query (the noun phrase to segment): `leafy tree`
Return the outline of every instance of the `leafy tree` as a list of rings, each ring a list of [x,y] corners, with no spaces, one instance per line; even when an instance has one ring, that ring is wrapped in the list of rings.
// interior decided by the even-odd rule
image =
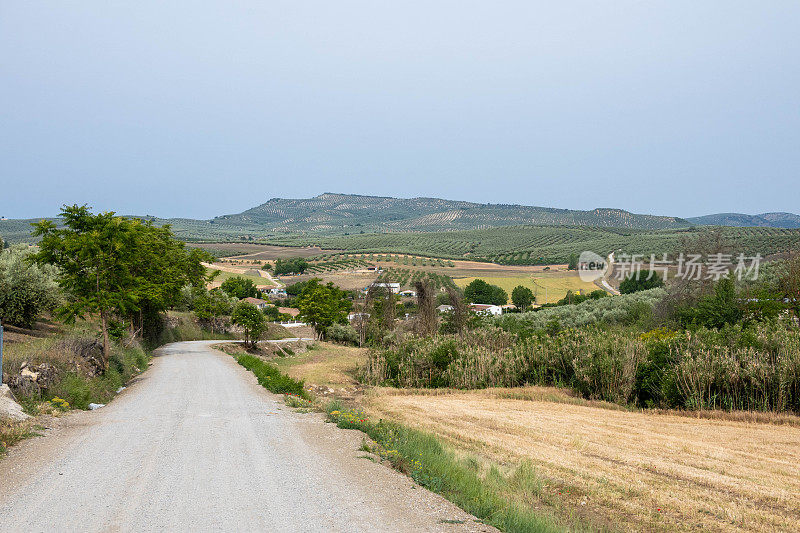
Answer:
[[[132,220],[130,226],[130,240],[133,250],[128,267],[132,278],[132,285],[129,289],[136,305],[127,310],[132,334],[141,331],[143,337],[151,341],[156,340],[163,326],[162,313],[179,301],[181,290],[186,286],[198,288],[204,287],[206,279],[206,270],[202,262],[211,260],[211,255],[200,249],[186,250],[184,243],[175,239],[169,226],[157,227],[150,222]]]
[[[505,305],[508,300],[508,296],[505,290],[498,286],[489,284],[481,279],[475,279],[465,288],[464,293],[465,299],[471,303],[499,305]]]
[[[237,304],[232,313],[231,320],[233,323],[243,328],[245,345],[248,345],[254,348],[266,328],[266,320],[264,314],[255,306],[248,302],[242,301]]]
[[[573,253],[569,256],[568,266],[568,270],[576,270],[578,269],[578,265],[579,257],[577,254]]]
[[[103,342],[103,363],[106,368],[110,355],[109,323],[115,311],[129,312],[135,308],[135,297],[132,291],[134,280],[130,267],[135,252],[132,240],[132,222],[108,212],[93,215],[86,206],[64,206],[60,214],[65,228],[59,229],[53,221],[43,220],[34,225],[34,236],[40,236],[40,250],[34,257],[39,264],[48,263],[56,265],[60,272],[59,284],[71,297],[66,304],[59,309],[59,316],[70,322],[87,313],[98,313],[100,317]]]
[[[168,226],[159,228],[148,222],[120,217],[111,212],[92,214],[88,207],[73,205],[62,208],[63,227],[59,229],[54,222],[45,220],[34,224],[34,235],[41,237],[38,253],[32,255],[32,260],[38,264],[53,264],[59,269],[58,283],[69,297],[57,311],[60,317],[70,322],[89,313],[97,313],[100,317],[103,340],[103,357],[106,368],[110,354],[109,323],[116,317],[129,318],[132,330],[137,317],[140,330],[146,327],[145,317],[154,317],[177,301],[181,290],[186,284],[201,285],[204,281],[205,270],[201,263],[209,255],[200,250],[186,251],[183,243],[175,240]]]
[[[223,316],[231,314],[235,306],[238,302],[235,297],[230,296],[222,290],[216,289],[208,291],[203,288],[196,290],[196,295],[192,303],[192,309],[200,320],[208,321]]]
[[[686,327],[699,326],[710,328],[721,328],[728,324],[735,324],[743,319],[743,311],[739,302],[734,283],[730,278],[726,277],[719,280],[714,287],[713,295],[703,297],[696,306],[682,309],[679,313],[680,322]]]
[[[346,323],[347,314],[353,305],[346,297],[346,293],[330,282],[325,285],[320,284],[321,279],[315,278],[307,283],[297,301],[297,306],[300,311],[299,316],[313,327],[319,338],[323,338],[328,327],[336,323]]]
[[[270,321],[278,321],[280,312],[277,306],[271,305],[264,308],[263,312],[266,318]]]
[[[619,290],[623,294],[630,294],[636,292],[664,286],[664,282],[661,276],[656,271],[643,270],[631,273],[620,284]]]
[[[298,296],[302,293],[305,288],[312,280],[305,281],[299,282],[286,286],[285,288],[287,295],[294,296]],[[313,278],[318,280],[320,278]]]
[[[46,265],[39,266],[26,261],[30,253],[27,247],[23,246],[15,247],[5,250],[0,249],[0,320],[5,323],[31,329],[43,311],[54,309],[60,303],[60,290],[55,280],[56,270],[52,266]]]
[[[220,287],[222,291],[235,298],[242,299],[249,297],[253,297],[254,298],[258,296],[258,290],[255,284],[252,280],[239,276],[234,276],[224,281]]]
[[[513,303],[519,310],[524,311],[535,301],[535,297],[531,289],[521,285],[519,285],[513,289],[511,297]]]

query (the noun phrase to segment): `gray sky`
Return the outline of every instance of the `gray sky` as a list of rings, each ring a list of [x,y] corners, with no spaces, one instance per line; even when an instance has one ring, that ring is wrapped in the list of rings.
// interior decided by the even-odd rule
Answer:
[[[99,209],[128,213],[204,218],[243,210],[274,197],[309,197],[327,191],[407,197],[432,196],[492,203],[517,203],[568,208],[619,207],[636,212],[683,216],[722,212],[800,211],[800,3],[793,1],[621,1],[601,2],[343,1],[96,2],[50,1],[0,3],[0,216],[31,217],[55,214],[62,203],[87,203]]]

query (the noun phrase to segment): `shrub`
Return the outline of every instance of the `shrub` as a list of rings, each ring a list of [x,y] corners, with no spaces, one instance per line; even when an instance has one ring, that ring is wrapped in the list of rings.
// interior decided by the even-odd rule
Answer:
[[[662,277],[657,272],[648,270],[642,270],[629,274],[620,284],[619,290],[623,294],[628,294],[660,287],[664,287],[664,282]]]
[[[592,324],[627,325],[648,321],[652,314],[653,305],[667,293],[662,289],[658,288],[627,295],[589,299],[579,304],[545,308],[525,313],[505,314],[500,317],[493,319],[493,323],[507,331],[517,333],[524,337],[548,330],[549,324],[556,323],[562,328],[575,328]]]
[[[325,337],[331,341],[344,344],[357,345],[358,343],[358,333],[352,325],[348,324],[337,324],[330,325],[326,330]]]
[[[30,254],[27,247],[17,246],[4,250],[0,249],[0,320],[6,323],[30,329],[44,311],[53,309],[59,304],[61,292],[55,280],[56,269],[48,265],[38,266],[30,263],[26,260]]]

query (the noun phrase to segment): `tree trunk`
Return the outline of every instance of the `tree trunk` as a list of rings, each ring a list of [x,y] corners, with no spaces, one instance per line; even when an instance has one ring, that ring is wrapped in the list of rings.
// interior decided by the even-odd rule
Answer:
[[[108,332],[107,317],[105,311],[101,311],[100,315],[101,319],[103,342],[103,371],[107,370],[110,357],[110,344]]]

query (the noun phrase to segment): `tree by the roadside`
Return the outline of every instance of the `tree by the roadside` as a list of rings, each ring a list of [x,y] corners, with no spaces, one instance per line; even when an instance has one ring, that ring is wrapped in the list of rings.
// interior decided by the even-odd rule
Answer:
[[[149,221],[144,222],[134,219],[130,226],[131,236],[129,240],[132,250],[129,267],[132,280],[131,293],[135,302],[134,307],[128,310],[128,317],[131,332],[134,336],[138,333],[149,342],[155,342],[164,327],[162,313],[176,304],[179,300],[182,289],[187,286],[204,289],[206,278],[206,270],[202,263],[211,260],[211,255],[200,249],[187,250],[184,243],[174,238],[169,226],[157,227]]]
[[[619,290],[623,295],[664,286],[664,282],[662,278],[657,272],[648,270],[643,270],[629,274],[620,284]]]
[[[214,289],[209,291],[202,288],[197,290],[191,304],[191,308],[199,319],[203,321],[212,321],[220,317],[230,315],[238,302],[236,298],[230,296],[218,289]]]
[[[239,326],[243,329],[245,344],[254,348],[266,328],[266,320],[264,315],[259,309],[249,302],[242,301],[237,304],[232,313],[231,320],[234,324]]]
[[[511,297],[514,306],[521,311],[525,311],[535,300],[535,296],[530,288],[520,285],[513,289]]]
[[[226,280],[221,284],[220,289],[230,296],[240,299],[240,300],[248,297],[252,297],[254,298],[258,296],[258,290],[255,284],[252,280],[239,276],[234,276]]]
[[[51,264],[58,268],[58,282],[67,296],[65,303],[56,311],[60,318],[70,322],[87,314],[99,314],[103,341],[103,364],[107,368],[110,352],[109,324],[114,318],[129,319],[132,331],[138,316],[139,330],[145,327],[145,317],[153,318],[176,302],[184,285],[201,285],[204,280],[205,270],[201,263],[208,255],[200,250],[186,251],[183,243],[174,239],[169,227],[157,228],[149,222],[116,216],[113,212],[92,214],[87,206],[64,206],[61,213],[63,227],[59,228],[54,222],[45,220],[34,224],[34,235],[41,237],[39,251],[31,256],[38,265]]]
[[[0,320],[4,323],[26,328],[31,328],[43,312],[52,310],[59,304],[61,292],[55,280],[57,272],[55,268],[49,265],[36,265],[27,260],[31,253],[27,246],[17,246],[4,250],[0,249]]]
[[[320,279],[315,278],[308,281],[297,300],[297,307],[300,311],[299,317],[314,328],[319,339],[323,338],[328,327],[336,323],[346,323],[347,313],[352,308],[352,304],[346,297],[346,293],[331,283],[322,286]]]
[[[464,295],[467,301],[471,303],[481,304],[504,305],[508,302],[508,296],[505,290],[498,286],[490,284],[481,279],[475,279],[465,288]]]
[[[103,342],[103,363],[106,368],[110,355],[110,343],[108,327],[113,314],[117,309],[127,313],[135,308],[134,295],[131,290],[133,286],[133,277],[130,271],[133,251],[131,221],[116,216],[111,212],[92,214],[86,206],[65,206],[61,213],[64,227],[59,229],[54,222],[45,219],[35,224],[34,236],[41,237],[38,253],[33,256],[39,264],[49,263],[57,266],[60,272],[59,284],[71,296],[59,310],[59,316],[69,322],[88,313],[99,313]]]

